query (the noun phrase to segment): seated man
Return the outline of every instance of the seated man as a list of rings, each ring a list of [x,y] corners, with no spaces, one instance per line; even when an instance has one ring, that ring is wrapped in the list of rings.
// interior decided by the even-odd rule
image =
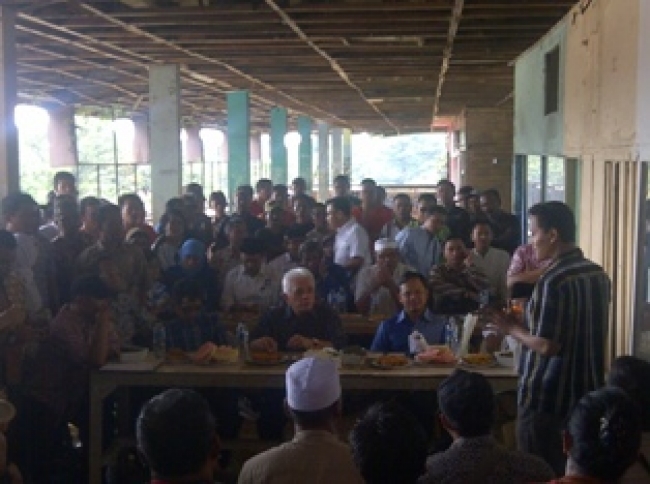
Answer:
[[[231,270],[226,277],[221,303],[222,308],[227,311],[241,311],[256,312],[265,311],[279,302],[279,282],[276,274],[263,263],[265,252],[264,241],[254,238],[247,238],[242,241],[240,249],[242,262],[239,266]]]
[[[428,441],[425,433],[415,416],[395,402],[374,404],[357,422],[350,434],[349,438],[354,460],[367,484],[385,484],[392,483],[415,484],[424,472],[428,449]]]
[[[462,370],[456,370],[438,386],[438,399],[441,425],[450,433],[454,441],[451,447],[446,451],[430,456],[427,461],[427,476],[420,482],[430,484],[441,482],[448,483],[504,483],[545,482],[553,477],[553,471],[542,459],[519,451],[511,451],[499,446],[490,433],[494,422],[494,396],[491,385],[483,375]]]
[[[216,314],[209,315],[205,312],[203,298],[203,289],[198,281],[190,279],[182,279],[175,283],[172,292],[172,305],[175,318],[166,324],[167,349],[177,348],[187,352],[195,351],[206,342],[211,342],[217,345],[226,345],[230,343],[225,329],[218,321]]]
[[[441,242],[440,237],[441,231],[446,231],[446,213],[443,207],[424,205],[421,215],[424,221],[420,227],[406,228],[396,235],[396,241],[398,244],[402,262],[412,267],[422,274],[428,274],[431,269],[434,265],[438,264],[441,259]]]
[[[298,266],[300,261],[300,254],[299,256],[300,247],[305,240],[306,236],[306,231],[297,225],[293,225],[286,230],[284,238],[284,246],[285,252],[271,260],[269,260],[267,265],[271,270],[275,271],[279,278],[280,278],[289,270]]]
[[[137,421],[136,432],[138,448],[151,470],[152,483],[164,484],[197,483],[212,483],[214,478],[213,474],[218,467],[220,445],[216,430],[216,423],[207,403],[199,394],[191,390],[172,388],[153,398],[143,406]]]
[[[357,309],[360,313],[386,317],[395,314],[401,306],[399,298],[399,284],[406,272],[412,269],[399,261],[399,252],[397,243],[387,239],[379,239],[373,244],[377,260],[376,264],[362,269],[356,282],[355,301]]]
[[[295,268],[286,273],[282,280],[283,297],[286,304],[270,311],[262,317],[259,323],[251,332],[250,348],[254,351],[277,351],[318,349],[325,347],[342,348],[345,344],[345,337],[339,317],[328,306],[315,302],[315,280],[311,272],[303,268]]]
[[[381,323],[378,328],[371,346],[371,351],[386,352],[398,352],[409,353],[408,337],[415,330],[419,331],[429,344],[445,344],[445,321],[441,318],[434,316],[427,306],[429,292],[427,287],[426,280],[421,274],[414,272],[406,272],[399,286],[399,297],[404,309],[393,317]]]
[[[469,255],[469,261],[486,275],[488,279],[490,287],[490,300],[504,306],[508,298],[507,291],[506,276],[510,262],[510,255],[504,250],[491,247],[493,235],[493,229],[487,221],[477,221],[472,228],[471,236],[474,246]]]
[[[361,484],[363,480],[355,468],[349,448],[335,436],[335,425],[341,414],[341,388],[336,365],[332,360],[320,358],[305,358],[290,366],[286,374],[286,394],[285,407],[294,424],[295,432],[293,440],[255,456],[245,463],[239,476],[238,484],[254,484],[266,482],[289,482],[318,484],[322,483]]]
[[[464,314],[478,309],[482,291],[489,291],[489,281],[486,275],[476,267],[466,263],[467,255],[466,246],[460,237],[452,235],[446,242],[444,248],[445,263],[434,267],[431,271],[429,281],[431,291],[433,295],[433,310],[438,313],[451,314]]]

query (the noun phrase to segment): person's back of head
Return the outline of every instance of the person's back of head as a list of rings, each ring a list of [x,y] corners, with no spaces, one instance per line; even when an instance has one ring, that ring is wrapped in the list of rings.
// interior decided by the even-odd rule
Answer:
[[[148,401],[142,408],[136,424],[137,445],[139,450],[148,464],[155,478],[170,480],[191,479],[189,478],[210,480],[218,458],[219,447],[215,420],[205,399],[193,390],[181,389],[169,389]]]
[[[607,385],[619,388],[625,391],[639,407],[641,414],[642,431],[646,432],[650,432],[650,362],[631,356],[623,356],[615,359],[610,367],[610,371],[608,376]]]
[[[447,378],[441,384],[438,389],[438,400],[444,426],[450,431],[461,437],[468,438],[489,435],[494,419],[494,396],[492,388],[486,377],[480,374],[457,369]]]
[[[367,484],[389,484],[400,483],[404,484],[415,483],[424,472],[427,453],[427,440],[425,432],[415,417],[402,407],[395,403],[390,402],[373,405],[356,424],[352,430],[349,437],[354,460],[362,476]]]
[[[302,430],[330,428],[332,420],[340,414],[340,408],[341,386],[338,371],[333,360],[321,358],[304,358],[290,366],[286,373],[285,378],[287,396],[286,403],[290,414],[296,426]]]
[[[617,388],[607,387],[587,394],[577,404],[569,417],[564,438],[564,446],[569,459],[567,474],[594,478],[609,482],[616,482],[637,458],[641,441],[641,432],[638,408],[632,400],[625,392]]]

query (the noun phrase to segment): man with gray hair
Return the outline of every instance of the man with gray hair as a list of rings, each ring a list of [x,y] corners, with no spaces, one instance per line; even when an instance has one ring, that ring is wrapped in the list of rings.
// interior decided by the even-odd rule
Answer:
[[[282,289],[284,304],[266,313],[251,334],[250,348],[254,351],[278,351],[318,349],[325,347],[331,347],[340,348],[346,344],[340,317],[326,305],[316,302],[315,293],[315,282],[313,274],[305,268],[294,268],[286,273],[282,280]]]
[[[303,358],[294,364],[286,371],[286,392],[285,407],[294,424],[295,434],[291,441],[277,446],[250,459],[245,463],[239,476],[238,484],[275,483],[321,483],[360,484],[364,481],[354,465],[350,449],[336,437],[336,420],[341,416],[341,385],[335,362],[329,358]]]

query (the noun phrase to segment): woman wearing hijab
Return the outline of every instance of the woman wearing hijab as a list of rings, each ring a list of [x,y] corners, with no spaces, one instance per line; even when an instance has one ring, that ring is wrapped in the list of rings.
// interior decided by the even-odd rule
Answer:
[[[182,279],[186,279],[193,280],[198,282],[203,291],[203,296],[204,310],[208,312],[216,311],[218,304],[218,286],[216,274],[210,267],[207,262],[206,253],[206,247],[204,243],[196,239],[189,239],[184,242],[179,251],[179,261],[178,265],[173,266],[166,270],[164,276],[165,284],[170,294],[175,283]]]

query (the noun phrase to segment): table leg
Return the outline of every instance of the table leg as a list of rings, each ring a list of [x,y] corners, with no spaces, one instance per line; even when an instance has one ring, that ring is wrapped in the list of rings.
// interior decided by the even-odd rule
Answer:
[[[90,390],[90,407],[89,454],[89,484],[102,484],[102,434],[103,426],[102,422],[103,404],[105,397],[115,389],[115,385],[104,384],[91,377]]]

